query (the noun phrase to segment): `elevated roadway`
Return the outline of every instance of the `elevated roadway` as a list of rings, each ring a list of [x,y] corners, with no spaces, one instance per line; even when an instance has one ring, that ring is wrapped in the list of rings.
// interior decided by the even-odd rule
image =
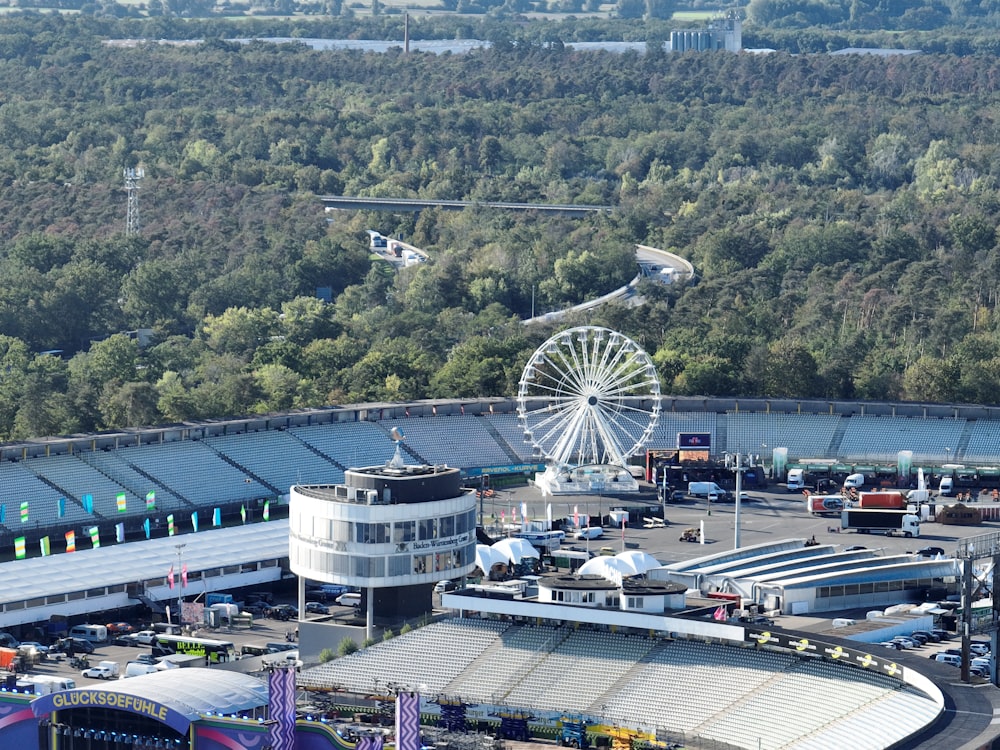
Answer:
[[[688,283],[696,276],[691,262],[673,253],[644,245],[636,245],[636,261],[639,266],[639,273],[627,284],[603,296],[560,310],[548,312],[522,321],[523,326],[546,322],[558,322],[569,314],[589,310],[613,301],[618,301],[635,306],[644,304],[644,300],[636,294],[636,286],[643,277],[655,278],[663,283]]]
[[[592,213],[612,210],[611,206],[572,204],[537,204],[495,201],[476,201],[392,198],[326,195],[319,198],[327,210],[363,210],[409,212],[417,212],[430,208],[437,208],[445,210],[461,210],[476,206],[508,210],[556,213],[573,216],[584,216]]]

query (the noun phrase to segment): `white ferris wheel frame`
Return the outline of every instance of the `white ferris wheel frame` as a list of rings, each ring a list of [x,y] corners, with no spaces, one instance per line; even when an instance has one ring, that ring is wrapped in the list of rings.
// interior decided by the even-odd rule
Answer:
[[[642,450],[653,434],[660,416],[660,385],[654,364],[638,344],[622,334],[603,327],[583,326],[568,329],[552,336],[535,351],[524,368],[519,383],[517,413],[526,441],[552,465],[564,467],[591,465],[626,466],[628,458]]]

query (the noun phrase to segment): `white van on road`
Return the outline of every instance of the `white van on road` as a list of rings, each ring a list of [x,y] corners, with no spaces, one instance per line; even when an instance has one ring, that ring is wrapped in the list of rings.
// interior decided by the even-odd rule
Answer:
[[[603,528],[599,527],[594,527],[588,526],[580,529],[575,533],[575,538],[581,540],[588,540],[601,538],[603,535]]]

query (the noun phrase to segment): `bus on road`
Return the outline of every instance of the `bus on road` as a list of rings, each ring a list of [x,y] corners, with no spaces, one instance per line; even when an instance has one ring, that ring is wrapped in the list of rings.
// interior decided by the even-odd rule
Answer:
[[[174,654],[195,655],[204,656],[206,664],[227,662],[235,659],[236,651],[234,643],[225,641],[175,635],[157,635],[152,644],[152,653],[154,657],[165,656]]]

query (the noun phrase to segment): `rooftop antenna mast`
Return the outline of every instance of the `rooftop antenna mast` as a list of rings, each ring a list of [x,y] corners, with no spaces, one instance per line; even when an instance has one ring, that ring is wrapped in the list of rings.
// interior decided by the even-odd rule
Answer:
[[[125,168],[124,173],[125,189],[127,196],[127,210],[126,227],[125,232],[126,236],[133,236],[138,234],[140,230],[138,193],[139,189],[139,182],[144,176],[144,170],[140,167],[138,168]]]

